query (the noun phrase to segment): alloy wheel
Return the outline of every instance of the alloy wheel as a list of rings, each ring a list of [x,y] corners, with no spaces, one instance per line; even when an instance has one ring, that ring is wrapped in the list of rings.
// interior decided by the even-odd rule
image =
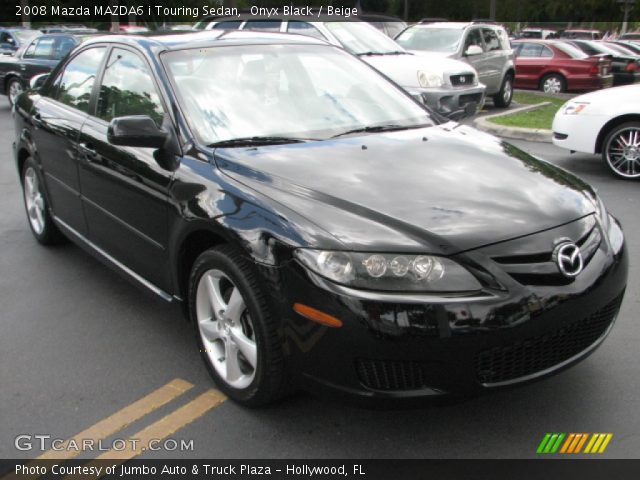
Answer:
[[[509,78],[507,78],[504,85],[503,90],[503,99],[504,103],[510,103],[513,91],[512,82]]]
[[[545,80],[543,84],[543,90],[545,93],[556,94],[562,92],[562,84],[560,79],[556,77],[550,77]]]
[[[213,269],[205,272],[199,280],[196,293],[196,316],[199,331],[206,354],[220,378],[230,386],[237,389],[243,389],[249,386],[255,377],[258,362],[258,358],[254,327],[243,297],[240,291],[222,270]]]
[[[627,127],[619,131],[608,140],[606,147],[606,159],[610,167],[617,174],[623,177],[630,178],[636,178],[640,177],[640,128],[636,127]]]
[[[30,224],[36,234],[41,235],[45,228],[45,209],[44,198],[40,189],[38,177],[33,167],[29,167],[25,170],[24,179],[24,195]]]
[[[18,97],[24,90],[21,83],[17,80],[13,80],[10,84],[9,86],[9,90],[8,95],[11,105],[14,105]]]

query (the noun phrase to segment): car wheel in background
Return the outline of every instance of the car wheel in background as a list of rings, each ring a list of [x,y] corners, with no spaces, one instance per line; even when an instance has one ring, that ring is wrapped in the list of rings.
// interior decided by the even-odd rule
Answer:
[[[512,101],[513,95],[513,77],[511,74],[507,74],[504,79],[500,90],[497,95],[494,96],[494,104],[496,107],[503,108],[509,107]]]
[[[48,207],[46,196],[44,192],[42,179],[35,163],[31,158],[27,158],[23,167],[22,176],[23,195],[25,207],[30,228],[37,241],[44,245],[49,245],[59,243],[66,239],[55,224]]]
[[[540,84],[540,89],[544,92],[550,94],[557,94],[566,91],[566,82],[563,76],[558,74],[550,74],[543,77]]]
[[[8,81],[6,89],[6,94],[8,98],[10,105],[13,106],[16,101],[18,96],[24,91],[24,87],[22,82],[19,78],[13,77]]]
[[[260,285],[255,268],[240,251],[228,244],[205,251],[195,262],[191,272],[189,286],[189,302],[190,318],[194,324],[200,352],[211,375],[221,390],[237,402],[247,406],[259,406],[281,398],[286,392],[283,355],[275,319]]]
[[[616,176],[628,179],[636,179],[640,178],[640,122],[629,122],[618,126],[611,131],[606,137],[603,144],[602,153],[603,158],[607,163],[609,167]]]

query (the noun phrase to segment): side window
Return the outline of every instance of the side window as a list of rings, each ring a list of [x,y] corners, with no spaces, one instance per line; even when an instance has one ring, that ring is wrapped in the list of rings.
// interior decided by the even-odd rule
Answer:
[[[230,21],[232,20],[228,21],[222,21],[218,23],[215,24],[212,28],[212,29],[221,30],[235,30],[239,29],[240,26],[242,22],[243,21],[237,20]]]
[[[31,44],[25,53],[24,57],[29,58],[52,58],[53,52],[53,46],[55,39],[51,37],[41,37]]]
[[[550,58],[554,56],[552,50],[545,46],[543,46],[540,57]]]
[[[164,111],[151,76],[146,64],[140,56],[127,50],[114,48],[110,56],[104,74],[99,94],[97,109],[97,116],[105,121],[109,121],[116,117],[132,115],[149,115],[159,126],[162,122]]]
[[[281,25],[281,20],[249,20],[244,24],[243,30],[255,30],[260,31],[279,32]]]
[[[536,57],[541,57],[542,45],[538,44],[528,43],[524,43],[520,49],[518,53],[518,57],[525,57],[529,58]]]
[[[311,24],[307,22],[301,21],[289,21],[287,27],[287,32],[289,33],[305,35],[323,40],[327,40],[324,36],[316,27]]]
[[[485,28],[482,32],[487,51],[494,51],[501,50],[500,42],[496,33],[493,29]]]
[[[0,35],[0,43],[7,43],[12,45],[16,44],[14,40],[8,32],[2,32]]]
[[[73,38],[69,37],[57,37],[56,42],[53,48],[53,59],[61,59],[69,53],[75,46],[76,42]]]
[[[88,113],[92,89],[101,63],[106,51],[106,47],[96,47],[85,50],[76,56],[67,64],[56,82],[56,87],[53,89],[52,96],[60,102]]]
[[[478,46],[484,50],[482,39],[480,33],[480,29],[475,28],[475,29],[470,30],[465,40],[464,49],[463,51],[466,52],[470,46],[474,45]]]

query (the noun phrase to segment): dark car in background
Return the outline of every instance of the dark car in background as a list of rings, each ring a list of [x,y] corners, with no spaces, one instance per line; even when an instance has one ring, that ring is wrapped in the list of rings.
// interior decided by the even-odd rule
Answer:
[[[90,38],[91,34],[79,34],[58,33],[54,34],[46,34],[38,36],[28,44],[23,46],[13,57],[0,57],[0,93],[7,96],[12,106],[17,96],[29,86],[30,79],[37,75],[50,72],[67,53],[84,40]]]
[[[517,40],[512,42],[516,55],[516,79],[515,84],[518,88],[542,90],[547,93],[559,93],[567,91],[577,91],[594,90],[609,87],[613,84],[613,76],[611,72],[611,59],[607,57],[592,57],[567,42],[556,40]]]
[[[22,46],[41,34],[40,30],[33,30],[20,27],[0,27],[0,55],[12,55]]]
[[[613,85],[615,86],[631,84],[640,81],[639,56],[629,51],[620,51],[621,47],[611,46],[606,43],[601,41],[579,40],[570,40],[569,43],[575,46],[590,56],[596,57],[604,55],[611,59],[611,71],[613,75]]]
[[[28,225],[39,243],[50,244],[66,236],[118,271],[166,301],[183,302],[196,332],[199,352],[219,388],[231,398],[250,407],[278,399],[295,388],[322,389],[366,399],[412,399],[460,392],[476,394],[549,376],[584,359],[602,343],[614,325],[626,287],[628,255],[620,225],[607,211],[594,189],[580,179],[501,140],[461,124],[443,123],[394,83],[343,49],[304,36],[249,32],[210,31],[157,37],[116,36],[92,39],[74,50],[40,88],[20,95],[15,110],[15,160],[23,190]]]

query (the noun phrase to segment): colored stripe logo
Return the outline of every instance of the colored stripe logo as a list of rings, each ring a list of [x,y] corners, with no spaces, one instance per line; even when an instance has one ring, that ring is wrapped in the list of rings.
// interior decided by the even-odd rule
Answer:
[[[613,433],[571,433],[567,434],[563,433],[546,433],[543,438],[538,447],[535,453],[542,454],[577,454],[581,453],[592,454],[602,454],[606,449],[613,436]]]

